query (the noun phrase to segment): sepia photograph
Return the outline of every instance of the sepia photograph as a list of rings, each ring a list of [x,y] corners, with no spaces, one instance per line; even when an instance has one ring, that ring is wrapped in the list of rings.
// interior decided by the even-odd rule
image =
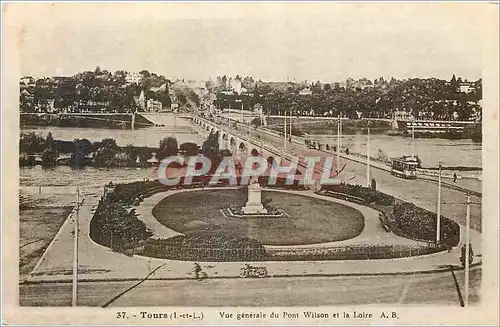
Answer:
[[[305,324],[498,323],[498,14],[498,2],[412,3],[286,2],[30,3],[2,3],[2,165],[3,281],[3,303],[9,302],[11,314],[1,322],[44,323],[79,323],[144,324]]]

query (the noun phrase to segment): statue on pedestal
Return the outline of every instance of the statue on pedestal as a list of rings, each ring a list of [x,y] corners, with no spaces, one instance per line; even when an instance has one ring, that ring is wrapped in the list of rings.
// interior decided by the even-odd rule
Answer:
[[[256,179],[254,182],[249,185],[247,189],[248,191],[248,199],[245,206],[241,210],[246,214],[267,214],[267,210],[263,207],[262,203],[261,192],[262,190],[260,185]]]

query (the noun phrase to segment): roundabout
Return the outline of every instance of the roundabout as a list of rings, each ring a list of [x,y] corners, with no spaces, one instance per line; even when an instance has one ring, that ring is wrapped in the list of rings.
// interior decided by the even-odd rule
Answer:
[[[142,256],[168,259],[202,261],[274,261],[355,260],[405,258],[440,253],[431,243],[402,237],[386,231],[380,221],[378,211],[367,206],[325,196],[309,191],[298,191],[274,189],[263,189],[263,197],[266,202],[279,203],[290,215],[286,218],[227,218],[221,209],[233,205],[242,205],[245,201],[245,190],[240,188],[228,187],[209,189],[189,189],[173,190],[155,194],[145,199],[136,209],[139,218],[154,233],[152,237],[155,241],[154,248],[138,254]],[[240,243],[225,243],[226,238],[256,241],[250,245],[261,244],[265,253],[258,256],[243,256],[237,253],[232,253],[229,258],[218,258],[228,251],[247,246]],[[175,235],[196,240],[187,244],[170,242]],[[160,252],[176,252],[182,247],[187,258],[183,259],[181,254],[163,256]],[[199,247],[211,252],[210,256],[201,256]],[[185,248],[195,248],[194,253]]]
[[[291,262],[271,259],[253,264],[251,260],[234,262],[216,262],[208,260],[174,260],[165,258],[149,257],[139,254],[126,254],[113,251],[108,247],[96,243],[90,236],[90,229],[101,195],[86,196],[86,205],[82,206],[80,213],[79,270],[79,279],[83,281],[105,280],[109,281],[153,279],[166,280],[193,279],[193,261],[199,262],[209,279],[218,278],[240,278],[240,270],[244,262],[258,266],[265,266],[270,276],[275,277],[310,276],[333,276],[414,274],[462,269],[459,260],[460,248],[456,247],[450,251],[439,252],[434,254],[372,260],[360,259],[323,260],[315,258]],[[365,252],[367,244],[398,244],[402,246],[415,246],[419,242],[397,236],[385,231],[378,220],[378,212],[372,208],[336,199],[326,198],[312,192],[276,190],[264,190],[271,193],[298,193],[302,196],[336,202],[353,208],[361,212],[364,218],[364,228],[358,236],[346,240],[312,244],[294,245],[265,245],[267,252],[280,252],[297,251],[306,248],[317,250],[328,250],[361,246]],[[74,220],[68,219],[62,226],[60,231],[27,281],[32,283],[54,281],[71,281],[72,253],[68,250],[73,243]],[[153,208],[162,200],[176,194],[186,192],[195,192],[200,190],[171,190],[146,197],[135,209],[138,216],[153,232],[152,239],[171,238],[182,234],[161,224],[152,214]],[[475,249],[481,249],[481,232],[471,231],[471,241]],[[477,264],[481,265],[481,252],[476,250]]]
[[[264,202],[269,202],[269,206],[282,209],[288,214],[282,218],[227,218],[221,210],[234,206],[239,208],[245,204],[246,194],[245,189],[210,189],[181,192],[169,191],[164,196],[152,210],[152,214],[160,223],[173,230],[180,233],[186,233],[210,231],[254,239],[265,245],[285,246],[314,244],[347,240],[356,237],[363,231],[365,218],[361,212],[350,206],[336,202],[325,200],[296,193],[292,193],[264,190],[262,194]]]

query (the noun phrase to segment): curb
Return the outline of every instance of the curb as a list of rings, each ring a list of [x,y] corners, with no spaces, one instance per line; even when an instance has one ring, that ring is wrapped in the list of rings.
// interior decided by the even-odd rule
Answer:
[[[460,192],[469,193],[476,196],[481,197],[483,192],[479,192],[445,182],[442,182],[442,185],[448,188],[453,189]],[[340,154],[340,157],[360,164],[366,164],[362,159],[359,159],[354,156],[350,155]],[[388,172],[388,173],[392,172],[390,168],[383,165],[379,165],[372,163],[371,167]],[[432,181],[433,183],[438,181],[429,177],[424,177],[421,175],[417,178],[424,180]],[[278,137],[276,134],[268,130],[259,129],[260,131]],[[333,154],[338,155],[330,151],[320,149],[316,149],[316,150],[324,153]],[[294,142],[298,145],[304,146],[301,142]]]
[[[459,271],[465,269],[462,267],[458,268],[454,266],[428,270],[404,272],[391,272],[369,273],[362,273],[314,274],[282,274],[270,275],[264,278],[282,278],[305,277],[342,277],[365,276],[383,276],[412,275],[425,274],[442,273],[452,271]],[[95,282],[117,282],[140,281],[145,280],[144,278],[134,277],[128,278],[120,278],[98,279],[79,279],[79,283],[84,282],[88,283]],[[28,281],[20,282],[19,285],[31,285],[48,283],[46,284],[69,284],[73,282],[70,278],[66,280],[54,280]],[[178,277],[166,278],[147,278],[148,281],[178,281],[187,280],[198,281],[194,278],[184,277]],[[207,278],[207,280],[214,279],[245,279],[239,276],[214,276]],[[476,268],[482,266],[482,262],[478,262],[471,265],[472,268]],[[247,279],[259,279],[257,278],[244,278]]]

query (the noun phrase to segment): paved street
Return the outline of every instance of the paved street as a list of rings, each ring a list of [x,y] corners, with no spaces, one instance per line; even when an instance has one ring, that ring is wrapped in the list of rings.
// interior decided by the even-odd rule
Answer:
[[[84,282],[79,284],[78,293],[78,305],[84,306],[152,306],[305,306],[361,304],[431,304],[460,306],[460,294],[457,289],[457,282],[463,294],[463,270],[454,272],[456,281],[451,272],[428,274],[380,276],[270,278],[260,279],[217,279],[200,281],[190,280],[175,281],[155,280],[146,281],[135,287],[139,282],[124,282]],[[40,283],[42,284],[20,285],[20,305],[25,306],[68,306],[71,302],[71,283]],[[478,302],[481,270],[477,268],[471,271],[471,304]]]
[[[404,179],[394,176],[387,172],[373,167],[370,174],[377,182],[377,189],[385,193],[389,194],[406,201],[411,202],[430,211],[437,212],[437,182],[422,179],[410,180]],[[442,187],[442,203],[441,214],[465,225],[466,199],[466,195],[464,192]],[[346,169],[341,177],[351,183],[366,185],[366,166],[367,165],[342,158],[341,165],[347,164]],[[481,232],[481,204],[481,198],[473,195],[470,200],[475,204],[471,206],[471,227]],[[327,154],[322,151],[307,148],[303,145],[294,143],[288,143],[287,149],[302,156],[323,156]],[[258,134],[265,141],[272,142],[281,147],[284,143],[283,139],[266,133],[251,129],[251,134],[256,140]]]
[[[162,265],[160,269],[154,273],[154,278],[173,279],[179,279],[192,278],[193,263],[188,261],[180,261],[148,258],[137,256],[129,256],[115,252],[92,241],[89,236],[90,222],[99,196],[93,195],[85,198],[84,205],[80,208],[79,223],[80,230],[79,245],[79,278],[85,280],[98,280],[109,279],[114,280],[133,279],[137,280],[143,278],[155,268]],[[266,266],[270,276],[337,275],[394,273],[422,271],[432,271],[446,269],[450,266],[459,265],[459,255],[460,249],[456,248],[451,252],[442,252],[430,255],[396,259],[362,260],[308,262],[306,261],[289,263],[284,261],[259,263]],[[30,280],[34,282],[72,280],[74,219],[70,218],[63,225],[52,243],[48,248],[34,271]],[[366,227],[369,232],[358,236],[368,242],[378,244],[388,238],[390,243],[400,238],[390,239],[394,236],[384,231],[379,225],[378,216],[370,217],[369,213],[373,209],[360,207],[359,209],[370,211],[363,215],[368,219]],[[218,262],[216,263],[203,263],[204,268],[209,276],[226,277],[238,277],[242,262]],[[476,251],[475,263],[481,260],[480,241],[482,236],[474,230],[471,234],[471,241]],[[416,243],[413,241],[403,240],[396,244]],[[326,196],[324,200],[334,200]]]

